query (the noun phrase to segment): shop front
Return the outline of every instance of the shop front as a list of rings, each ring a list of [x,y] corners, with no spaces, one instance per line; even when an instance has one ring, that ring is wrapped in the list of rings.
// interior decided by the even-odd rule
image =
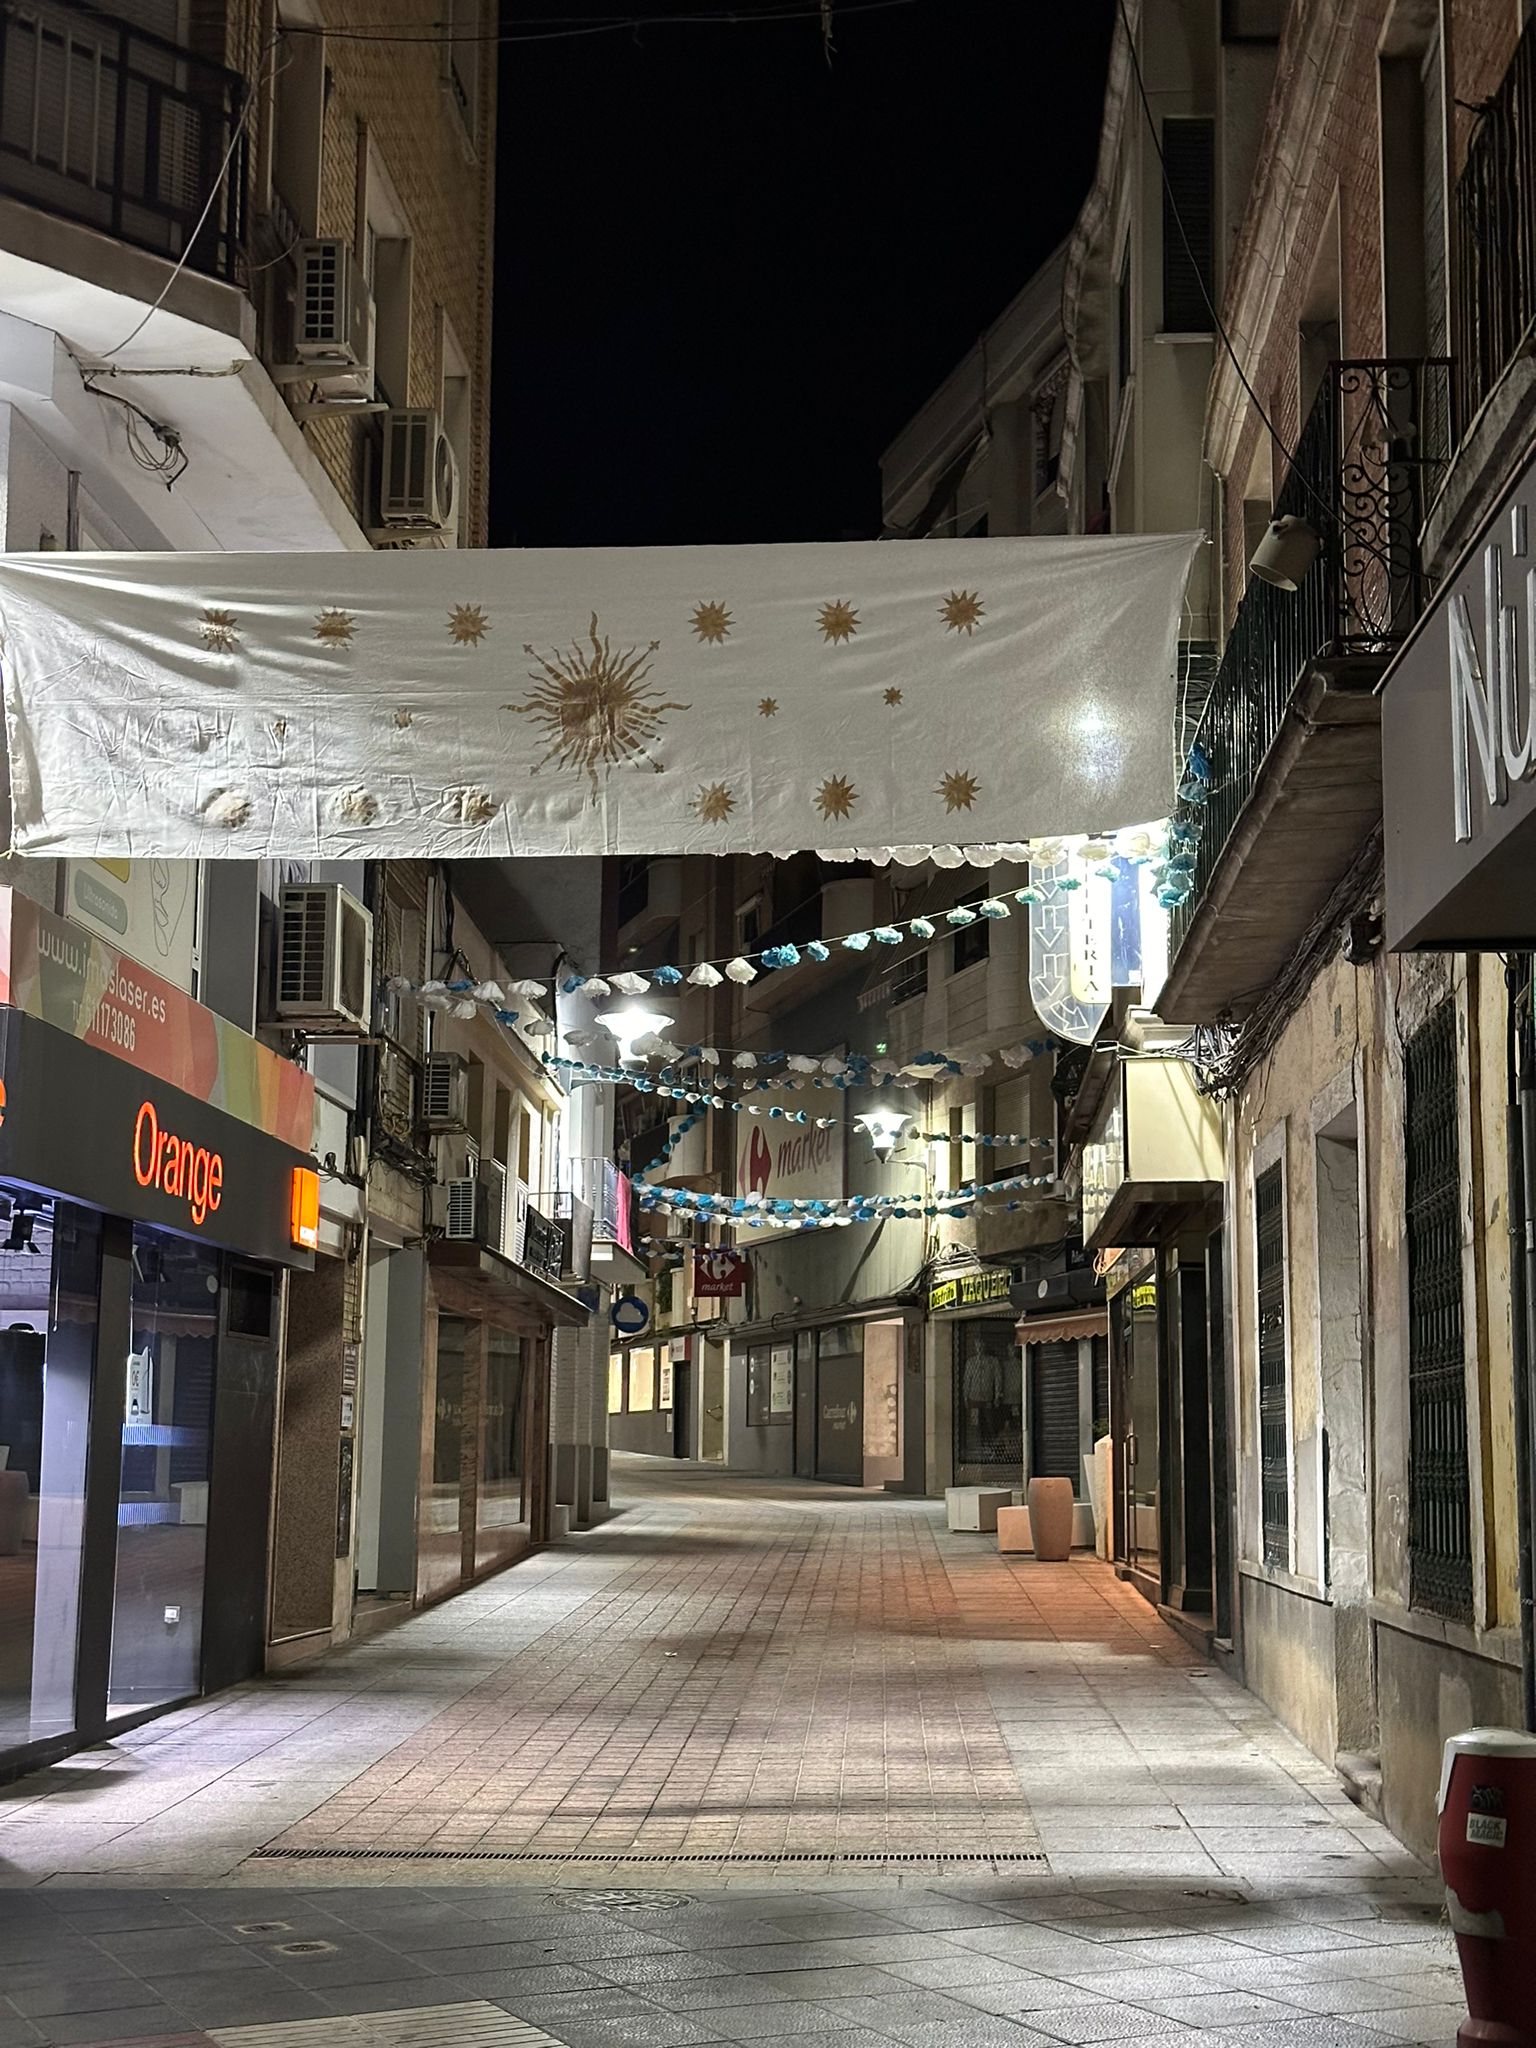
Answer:
[[[1012,1268],[1005,1266],[979,1266],[939,1274],[930,1283],[927,1299],[930,1328],[934,1335],[936,1392],[948,1399],[951,1449],[950,1473],[929,1490],[941,1490],[944,1484],[1019,1486],[1023,1474],[1026,1435],[1023,1360],[1016,1332]]]
[[[311,1265],[319,1185],[301,1138],[313,1116],[307,1077],[66,922],[30,909],[7,926],[6,993],[56,1019],[0,1006],[0,1775],[9,1775],[260,1670],[266,1643],[268,1525],[285,1269]],[[209,1100],[231,1098],[267,1116],[282,1136]],[[196,1095],[162,1077],[167,1067],[202,1086]]]

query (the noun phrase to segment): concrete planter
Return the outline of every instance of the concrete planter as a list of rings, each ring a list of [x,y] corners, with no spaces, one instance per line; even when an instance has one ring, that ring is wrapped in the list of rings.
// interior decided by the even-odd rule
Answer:
[[[1070,1557],[1073,1534],[1074,1510],[1074,1492],[1072,1482],[1065,1478],[1039,1478],[1029,1481],[1028,1502],[1034,1551],[1040,1561],[1065,1561]]]

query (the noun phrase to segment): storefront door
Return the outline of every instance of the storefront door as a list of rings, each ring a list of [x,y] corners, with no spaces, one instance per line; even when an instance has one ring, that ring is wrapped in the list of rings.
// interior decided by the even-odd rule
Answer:
[[[1022,1484],[1024,1445],[1023,1364],[1013,1316],[1002,1318],[986,1317],[956,1320],[953,1324],[954,1388],[954,1480],[956,1484]]]
[[[1158,1293],[1156,1280],[1150,1275],[1129,1285],[1117,1298],[1125,1379],[1123,1430],[1124,1509],[1122,1521],[1126,1564],[1161,1586],[1159,1455],[1160,1415],[1158,1344]]]

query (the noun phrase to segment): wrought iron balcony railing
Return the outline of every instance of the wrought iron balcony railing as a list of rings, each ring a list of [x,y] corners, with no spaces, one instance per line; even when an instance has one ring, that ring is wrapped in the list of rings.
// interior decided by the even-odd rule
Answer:
[[[1417,537],[1452,450],[1450,364],[1443,359],[1343,360],[1330,364],[1302,432],[1274,512],[1306,519],[1321,537],[1318,556],[1295,592],[1254,579],[1239,606],[1199,724],[1196,744],[1210,771],[1203,802],[1182,801],[1176,821],[1194,841],[1192,888],[1172,916],[1174,946],[1180,944],[1299,687],[1314,666],[1328,664],[1336,687],[1370,688],[1419,615],[1427,594]]]
[[[1483,110],[1455,191],[1454,280],[1452,311],[1460,419],[1469,424],[1497,382],[1536,330],[1536,21],[1527,26],[1498,91]]]
[[[0,8],[0,191],[221,280],[234,283],[244,230],[247,143],[242,124],[246,87],[239,75],[80,0],[7,0]]]

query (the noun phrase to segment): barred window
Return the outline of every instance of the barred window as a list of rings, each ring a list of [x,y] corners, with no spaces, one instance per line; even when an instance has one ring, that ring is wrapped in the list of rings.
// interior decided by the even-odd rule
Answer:
[[[1258,1362],[1263,1559],[1267,1565],[1288,1567],[1290,1560],[1289,1424],[1286,1358],[1284,1193],[1282,1167],[1277,1163],[1255,1178],[1258,1317]]]
[[[1409,1307],[1409,1542],[1411,1603],[1451,1618],[1470,1619],[1472,1606],[1468,1433],[1463,1322],[1455,1005],[1447,999],[1408,1040],[1406,1050],[1405,1180]]]

